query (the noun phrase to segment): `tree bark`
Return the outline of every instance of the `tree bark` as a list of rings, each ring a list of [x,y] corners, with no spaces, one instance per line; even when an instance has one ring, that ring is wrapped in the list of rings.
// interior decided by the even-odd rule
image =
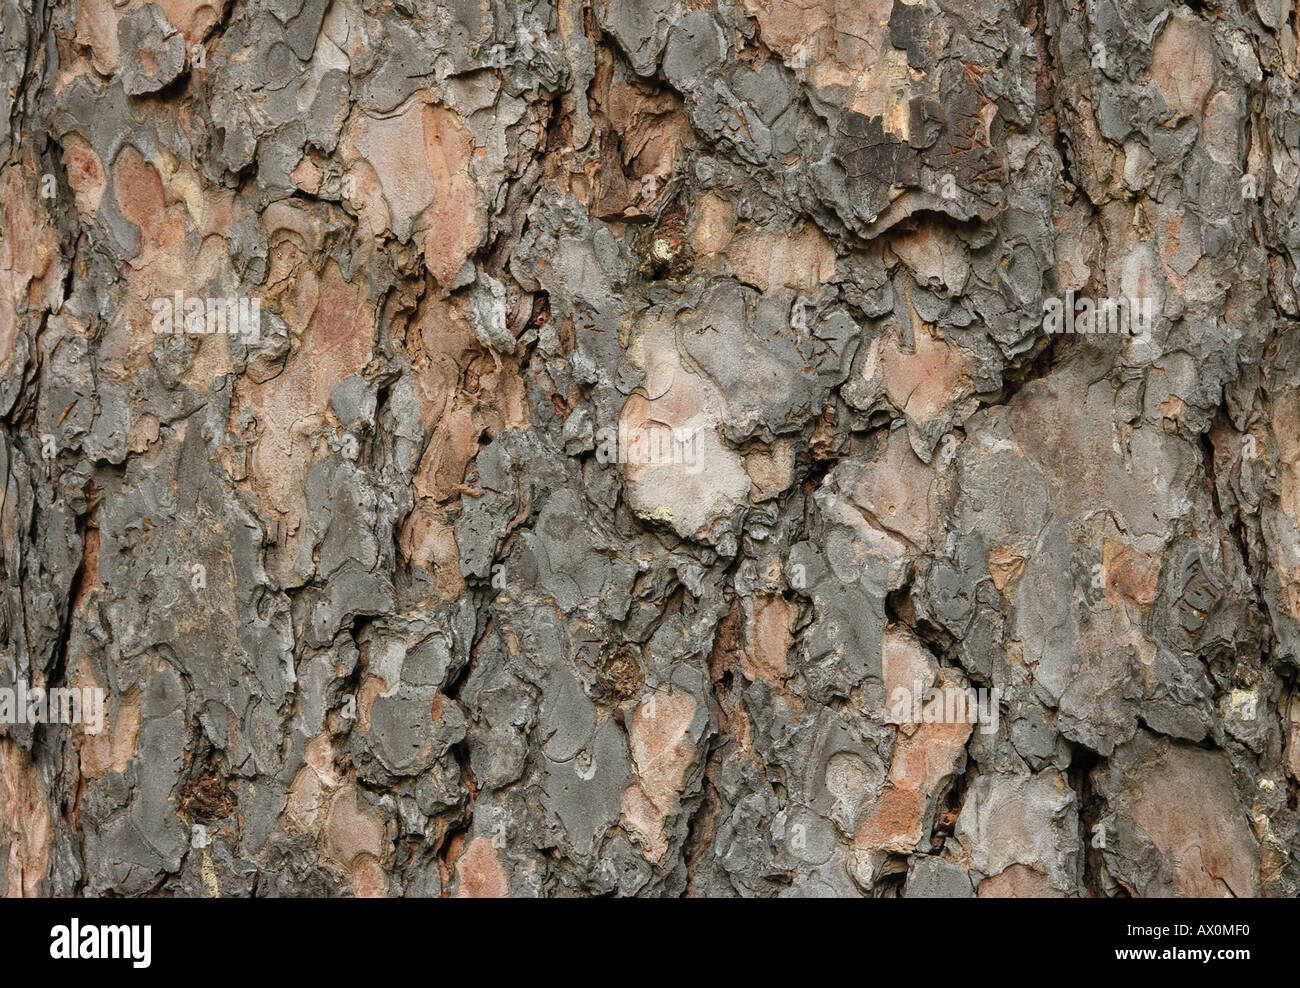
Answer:
[[[157,0],[3,0],[0,162],[0,887],[10,895],[338,896],[1297,896],[1300,892],[1300,484],[1300,251],[1297,8],[1284,2],[704,0]]]

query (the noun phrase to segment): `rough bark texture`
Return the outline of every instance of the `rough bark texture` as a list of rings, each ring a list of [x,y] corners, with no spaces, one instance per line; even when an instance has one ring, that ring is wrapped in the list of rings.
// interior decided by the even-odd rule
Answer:
[[[0,888],[12,895],[1297,895],[1300,891],[1300,301],[1300,126],[1296,9],[1282,0],[512,0],[2,1],[0,110],[0,686],[104,689],[104,730],[18,719],[0,729]],[[1153,299],[1148,334],[1048,334],[1044,303],[1074,297]],[[259,302],[260,335],[158,331],[158,303],[177,295]],[[644,439],[690,439],[667,459],[645,455]],[[970,689],[998,691],[978,722]]]

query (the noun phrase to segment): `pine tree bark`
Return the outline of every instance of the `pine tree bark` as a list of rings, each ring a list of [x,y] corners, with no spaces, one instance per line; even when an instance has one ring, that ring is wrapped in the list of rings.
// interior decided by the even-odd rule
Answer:
[[[1289,896],[1300,894],[1300,655],[1300,276],[1297,9],[1289,3],[827,0],[124,0],[1,0],[0,198],[0,887],[10,895]]]

